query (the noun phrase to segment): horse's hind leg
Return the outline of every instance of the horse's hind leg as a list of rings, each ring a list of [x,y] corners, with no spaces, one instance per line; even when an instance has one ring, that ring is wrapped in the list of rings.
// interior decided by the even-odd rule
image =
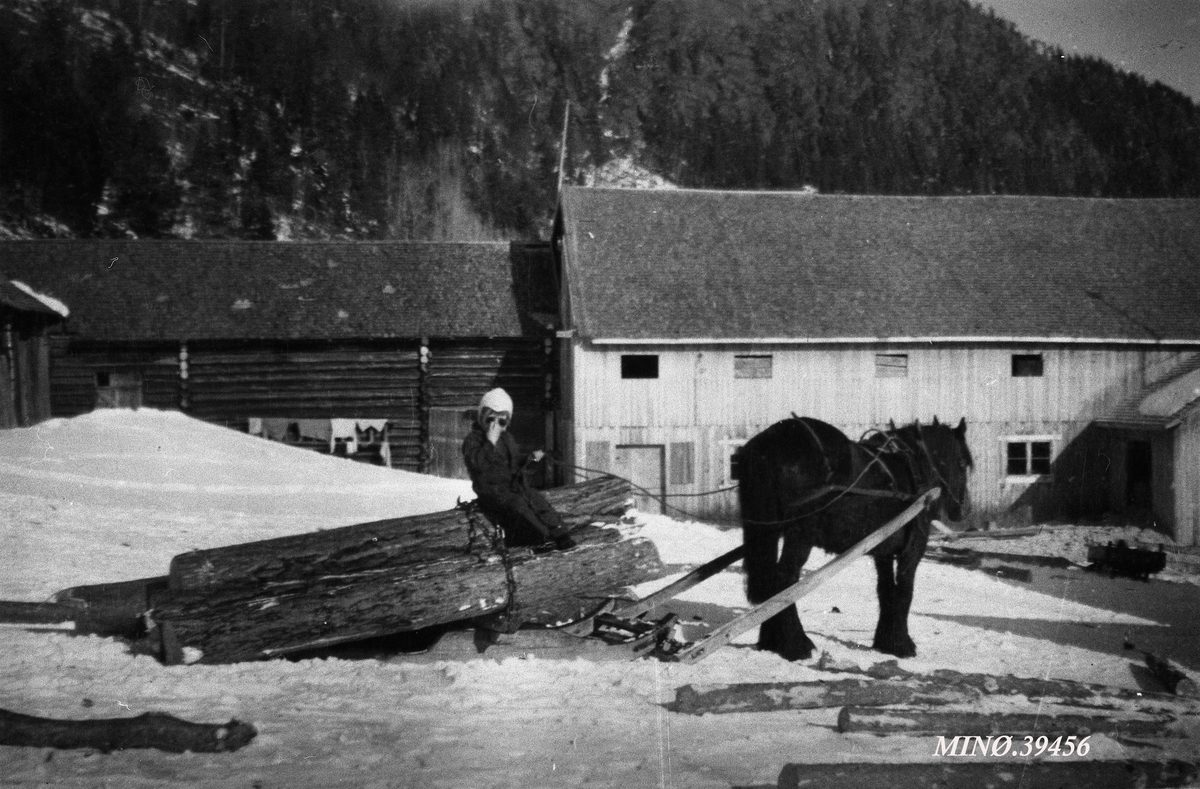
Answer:
[[[795,605],[791,605],[761,625],[758,646],[762,649],[775,652],[788,660],[801,660],[810,658],[816,647],[805,633]],[[763,602],[774,594],[796,583],[800,572],[811,551],[811,544],[803,542],[789,534],[784,536],[782,554],[776,566],[775,591],[759,600],[751,599],[753,603]]]
[[[880,611],[872,647],[878,651],[902,657],[911,657],[916,655],[915,645],[908,633],[907,620],[913,593],[916,565],[920,557],[913,561],[901,554],[897,559],[897,566],[893,574],[893,556],[874,556],[877,573],[877,589]]]

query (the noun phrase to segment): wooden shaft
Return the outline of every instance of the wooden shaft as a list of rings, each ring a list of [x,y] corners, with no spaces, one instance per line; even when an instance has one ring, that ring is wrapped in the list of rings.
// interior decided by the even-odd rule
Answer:
[[[731,641],[737,636],[777,614],[839,573],[851,562],[865,554],[896,532],[919,514],[941,494],[936,488],[928,492],[898,515],[835,559],[800,581],[775,595],[748,612],[715,630],[707,637],[676,654],[676,660],[687,663],[695,663]]]
[[[744,546],[740,545],[735,548],[697,568],[673,583],[639,601],[617,608],[612,614],[625,618],[633,618],[645,613],[715,575],[743,557],[744,553]]]

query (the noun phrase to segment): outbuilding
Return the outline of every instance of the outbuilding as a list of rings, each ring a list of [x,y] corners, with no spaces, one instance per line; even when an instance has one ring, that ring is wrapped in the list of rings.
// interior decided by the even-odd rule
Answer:
[[[561,279],[562,390],[558,424],[572,465],[630,476],[646,490],[643,506],[669,507],[708,517],[736,517],[737,450],[750,436],[792,413],[826,419],[854,437],[890,422],[966,419],[975,468],[970,489],[978,521],[1100,517],[1106,513],[1145,518],[1186,544],[1200,543],[1195,392],[1178,394],[1171,420],[1156,426],[1147,451],[1144,435],[1113,431],[1111,417],[1133,398],[1144,398],[1198,366],[1200,334],[1200,200],[1128,200],[1002,196],[920,197],[822,195],[807,193],[567,188],[562,195],[553,238]]]
[[[535,446],[548,443],[552,327],[556,308],[548,246],[496,243],[41,240],[0,242],[0,270],[74,306],[73,314],[51,338],[48,405],[53,416],[71,416],[100,407],[179,409],[204,420],[327,451],[448,476],[465,476],[458,450],[481,394],[496,385],[508,388],[516,403],[513,430],[520,439]]]
[[[23,282],[13,282],[0,275],[0,328],[3,344],[3,358],[0,362],[0,428],[26,427],[40,422],[50,417],[49,330],[69,312],[65,305],[33,290]]]

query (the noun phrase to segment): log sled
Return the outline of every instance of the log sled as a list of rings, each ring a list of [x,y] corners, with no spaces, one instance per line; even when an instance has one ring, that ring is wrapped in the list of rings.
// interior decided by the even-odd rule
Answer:
[[[505,547],[501,532],[470,501],[451,510],[191,552],[173,557],[168,575],[120,583],[74,587],[58,593],[45,616],[71,610],[78,631],[127,636],[136,629],[135,651],[153,654],[168,664],[219,663],[319,654],[334,647],[408,633],[441,636],[443,656],[537,652],[598,657],[602,651],[624,658],[650,656],[672,661],[695,663],[811,592],[917,516],[939,497],[936,488],[919,495],[909,507],[830,563],[692,644],[681,639],[674,614],[648,619],[646,615],[743,558],[741,545],[693,570],[643,600],[629,599],[627,587],[664,576],[666,571],[651,541],[615,527],[633,502],[628,481],[603,477],[543,492],[547,499],[562,515],[578,547],[564,552]],[[471,635],[444,636],[445,630],[473,630]]]
[[[471,501],[442,512],[386,520],[180,554],[172,559],[167,575],[118,583],[73,587],[57,593],[53,601],[19,612],[30,621],[72,619],[78,631],[132,638],[135,651],[156,655],[167,664],[236,662],[319,652],[340,645],[402,634],[433,633],[453,627],[505,633],[577,622],[614,606],[608,600],[628,596],[627,587],[666,574],[653,543],[619,523],[633,502],[629,483],[608,476],[542,492],[560,513],[578,547],[565,552],[506,547],[500,530]]]

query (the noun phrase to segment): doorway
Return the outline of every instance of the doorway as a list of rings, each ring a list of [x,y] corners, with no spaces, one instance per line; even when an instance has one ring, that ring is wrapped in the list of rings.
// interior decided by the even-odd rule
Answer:
[[[636,506],[640,512],[662,514],[665,494],[665,447],[661,445],[616,445],[614,457],[615,474],[630,480],[645,491],[634,490]]]
[[[1126,504],[1129,509],[1148,510],[1152,507],[1152,485],[1153,479],[1151,442],[1144,440],[1128,440],[1126,447]]]

